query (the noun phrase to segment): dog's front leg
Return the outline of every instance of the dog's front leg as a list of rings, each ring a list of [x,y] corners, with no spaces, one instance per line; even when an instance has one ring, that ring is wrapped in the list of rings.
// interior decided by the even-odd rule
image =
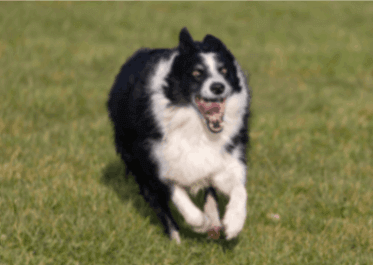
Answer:
[[[204,212],[208,217],[211,221],[211,227],[208,232],[208,237],[212,239],[218,239],[220,236],[220,230],[222,229],[222,225],[220,220],[217,199],[217,195],[214,188],[210,187],[206,189],[205,197]]]
[[[233,166],[213,178],[213,184],[215,187],[226,195],[230,197],[223,220],[223,225],[227,240],[237,237],[243,228],[245,222],[246,216],[246,210],[247,192],[245,187],[246,171],[246,167],[238,163],[233,163]]]
[[[228,203],[226,212],[223,219],[223,223],[227,241],[237,236],[241,231],[244,225],[246,217],[246,207],[247,193],[245,187],[242,185],[237,186],[231,191],[229,203]]]
[[[201,233],[205,233],[209,228],[210,230],[211,223],[210,219],[192,202],[186,190],[174,184],[171,188],[172,193],[171,198],[178,210],[184,218],[187,223],[192,226],[194,231]]]

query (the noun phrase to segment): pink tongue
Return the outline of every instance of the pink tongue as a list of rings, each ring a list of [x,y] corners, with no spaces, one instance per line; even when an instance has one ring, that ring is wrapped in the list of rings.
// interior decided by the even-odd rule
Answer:
[[[225,102],[222,103],[218,102],[206,102],[201,100],[197,103],[199,109],[201,113],[205,118],[209,127],[212,131],[217,132],[221,131],[223,127],[223,122],[222,120],[224,113]]]
[[[221,109],[221,103],[215,102],[203,102],[198,105],[201,112],[201,113],[206,114],[212,114],[219,113]]]

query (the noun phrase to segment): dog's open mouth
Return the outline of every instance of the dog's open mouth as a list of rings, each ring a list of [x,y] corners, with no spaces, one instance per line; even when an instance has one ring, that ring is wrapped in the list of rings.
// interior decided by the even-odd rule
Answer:
[[[223,129],[223,122],[225,107],[226,99],[224,98],[214,99],[210,99],[202,98],[202,97],[198,95],[195,97],[195,101],[197,105],[200,112],[205,119],[207,124],[207,127],[214,133],[218,133],[222,131]]]

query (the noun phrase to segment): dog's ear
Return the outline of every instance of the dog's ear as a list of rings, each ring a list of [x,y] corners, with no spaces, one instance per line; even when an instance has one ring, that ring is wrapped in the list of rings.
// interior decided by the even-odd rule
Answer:
[[[230,52],[222,42],[221,40],[209,34],[207,35],[206,35],[203,41],[203,49],[206,51],[222,52],[224,55],[232,61],[234,60],[233,56]]]
[[[214,51],[218,51],[224,48],[224,44],[217,38],[209,34],[207,35],[206,35],[203,41],[203,45],[205,49]]]
[[[196,50],[193,39],[192,38],[186,27],[184,27],[181,31],[179,37],[179,48],[180,52],[186,54],[190,53],[195,50]]]

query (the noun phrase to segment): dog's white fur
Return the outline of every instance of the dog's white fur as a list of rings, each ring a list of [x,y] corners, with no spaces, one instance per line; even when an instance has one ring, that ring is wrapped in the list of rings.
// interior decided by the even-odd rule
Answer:
[[[204,121],[193,106],[179,107],[169,106],[170,102],[163,93],[162,87],[166,85],[165,78],[170,71],[173,62],[178,52],[174,51],[170,58],[161,60],[155,67],[155,71],[148,85],[152,93],[151,98],[152,102],[151,110],[164,136],[161,141],[154,141],[150,143],[153,147],[152,158],[158,162],[161,180],[171,187],[171,199],[188,224],[194,227],[195,231],[206,231],[212,223],[220,223],[220,220],[216,220],[216,213],[207,205],[204,213],[193,203],[186,192],[187,187],[192,193],[196,193],[199,189],[212,186],[230,198],[223,220],[227,240],[236,237],[243,227],[246,216],[246,205],[247,195],[245,187],[246,173],[246,166],[238,159],[238,147],[230,154],[225,150],[224,146],[231,141],[231,136],[236,134],[243,125],[244,108],[248,102],[249,93],[245,78],[237,62],[235,64],[241,88],[240,92],[227,97],[224,119],[224,130],[218,134],[214,134],[209,131]],[[217,71],[217,66],[213,54],[201,54],[211,74],[211,80],[206,81],[206,87],[209,87],[211,83],[216,81],[224,83],[227,89],[224,93],[228,94],[232,91],[227,83]],[[171,236],[177,241],[179,236],[177,231],[172,231]]]

